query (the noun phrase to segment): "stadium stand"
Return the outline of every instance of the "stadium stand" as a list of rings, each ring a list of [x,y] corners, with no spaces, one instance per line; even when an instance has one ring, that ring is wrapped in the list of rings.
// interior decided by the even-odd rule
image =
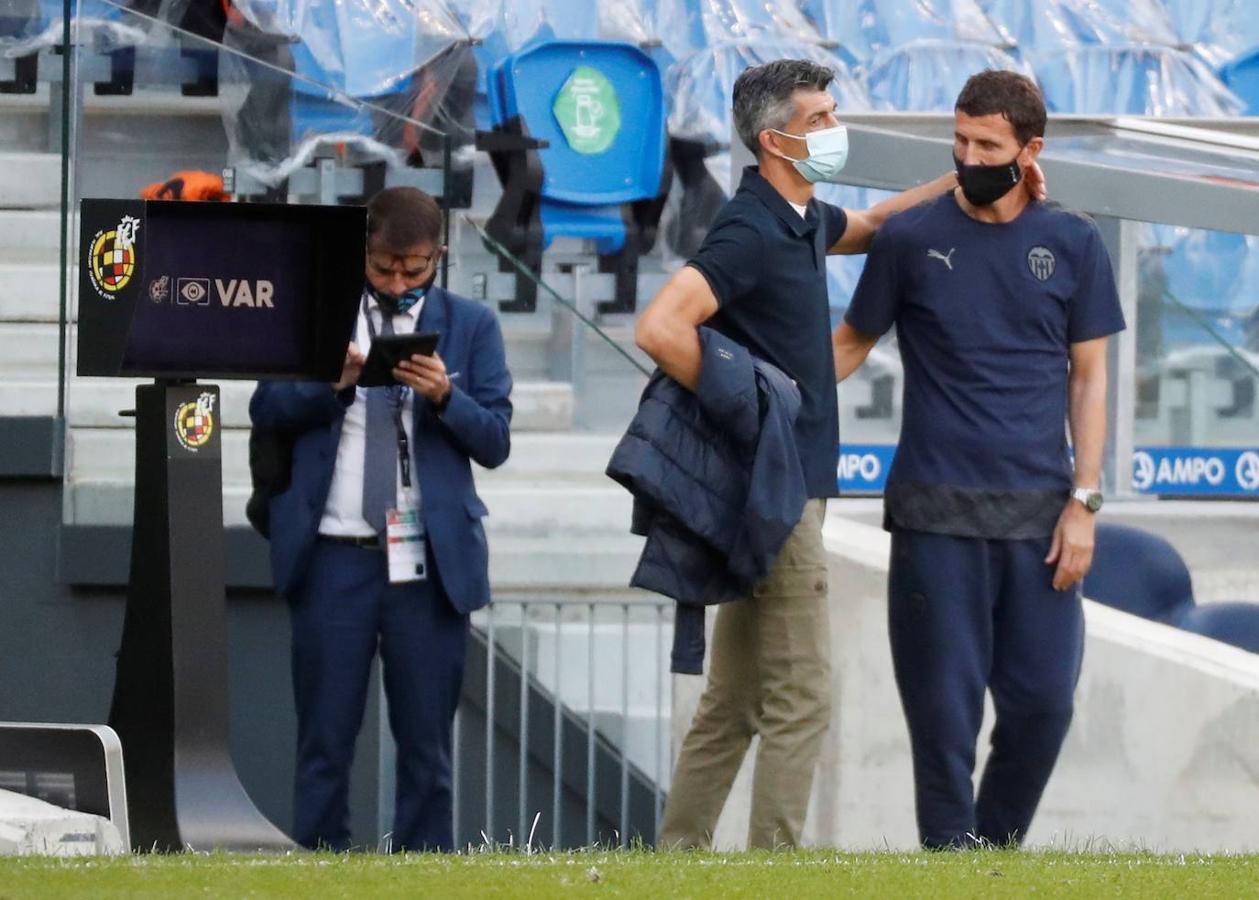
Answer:
[[[694,251],[731,183],[729,97],[734,80],[745,67],[780,56],[805,56],[833,65],[841,111],[948,112],[961,79],[977,66],[1000,65],[1035,73],[1057,112],[1228,117],[1259,111],[1259,21],[1237,0],[770,0],[345,0],[335,4],[277,0],[234,0],[218,50],[213,21],[193,22],[191,1],[93,3],[81,6],[105,24],[76,30],[88,123],[76,162],[83,195],[129,194],[177,169],[233,165],[268,177],[254,197],[320,199],[275,176],[310,168],[309,139],[337,178],[372,161],[390,178],[420,162],[431,175],[444,147],[441,135],[391,117],[402,115],[449,133],[466,183],[449,194],[466,198],[473,220],[486,224],[520,182],[502,183],[472,137],[519,114],[551,145],[536,151],[541,171],[559,176],[558,193],[539,180],[535,225],[520,226],[539,249],[557,235],[586,243],[548,258],[593,265],[633,249],[640,287]],[[551,304],[500,306],[517,383],[516,455],[507,469],[484,481],[497,584],[530,595],[617,598],[638,551],[622,532],[628,512],[620,492],[605,489],[601,472],[612,442],[602,433],[634,396],[624,361],[586,363],[587,386],[575,386],[583,343],[570,341],[571,359],[557,359]],[[58,0],[9,0],[0,16],[0,187],[0,417],[50,418],[57,410],[58,157],[53,105],[61,64]],[[1164,288],[1210,324],[1234,350],[1259,354],[1259,256],[1256,238],[1154,227],[1146,231],[1143,291],[1160,311],[1138,323],[1155,338],[1140,351],[1144,374],[1163,386],[1140,425],[1163,441],[1188,434],[1189,406],[1204,396],[1212,433],[1254,442],[1254,379],[1191,314],[1170,308]],[[630,186],[570,184],[580,175],[570,161],[547,162],[567,145],[547,97],[508,100],[507,60],[533,59],[577,42],[651,73],[650,110],[634,109],[634,135],[648,148]],[[132,472],[131,424],[116,414],[130,404],[131,382],[69,379],[64,513],[71,546],[81,546],[128,519]],[[538,678],[572,709],[643,741],[639,768],[664,775],[647,727],[661,718],[648,702],[665,690],[653,682],[631,718],[623,717],[614,661],[622,638],[612,627],[586,638],[586,622],[528,626],[522,622],[503,639],[515,660],[527,645],[537,661],[566,649],[565,664]],[[867,380],[844,386],[844,434],[875,424],[894,436],[899,362],[879,347]],[[225,515],[229,526],[244,530],[248,383],[223,389]],[[1249,606],[1231,618],[1187,594],[1176,603],[1190,631],[1242,634]],[[454,286],[472,295],[477,275],[501,265],[465,230],[452,276]],[[639,652],[656,635],[655,621],[628,637],[636,685],[656,676],[652,654]],[[842,313],[861,262],[830,262],[832,312]],[[678,173],[666,207],[641,222],[623,208],[659,202],[669,167]],[[118,583],[67,554],[67,581],[78,584]],[[857,208],[873,202],[866,190],[825,186],[819,196]],[[479,297],[488,301],[520,297],[517,279],[491,278]],[[632,310],[635,293],[621,281],[603,312]],[[544,275],[566,296],[576,295],[578,278],[549,268]],[[586,698],[583,668],[598,658],[600,695]],[[191,32],[179,33],[123,11],[131,5]],[[354,200],[371,189],[360,177],[330,199]],[[631,343],[622,317],[605,330],[624,345]],[[49,107],[33,128],[28,101]],[[418,14],[403,27],[391,24],[406,9]],[[664,240],[649,243],[657,214]],[[574,432],[575,418],[595,433]],[[618,164],[592,174],[620,174]]]

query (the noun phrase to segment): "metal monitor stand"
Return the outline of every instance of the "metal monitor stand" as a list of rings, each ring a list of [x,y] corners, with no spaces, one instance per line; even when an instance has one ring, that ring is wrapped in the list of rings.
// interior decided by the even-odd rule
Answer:
[[[294,844],[259,812],[241,784],[230,755],[222,508],[221,421],[218,387],[185,380],[162,379],[136,388],[136,451],[134,523],[129,588],[109,724],[122,739],[133,849],[162,851],[219,849],[245,851],[294,849]]]

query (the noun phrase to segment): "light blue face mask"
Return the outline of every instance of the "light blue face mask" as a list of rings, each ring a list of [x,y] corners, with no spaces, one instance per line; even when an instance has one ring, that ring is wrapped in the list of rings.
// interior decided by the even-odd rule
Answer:
[[[846,127],[841,125],[830,128],[811,132],[804,135],[794,135],[774,129],[769,129],[777,134],[805,141],[808,152],[807,157],[799,160],[787,157],[802,176],[811,183],[832,181],[844,168],[848,157],[848,139]]]

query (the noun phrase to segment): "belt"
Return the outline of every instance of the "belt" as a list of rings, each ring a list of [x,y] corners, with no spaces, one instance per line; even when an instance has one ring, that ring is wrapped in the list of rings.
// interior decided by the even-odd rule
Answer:
[[[364,548],[375,549],[381,546],[379,537],[375,535],[369,536],[354,536],[332,535],[319,534],[319,539],[328,542]]]

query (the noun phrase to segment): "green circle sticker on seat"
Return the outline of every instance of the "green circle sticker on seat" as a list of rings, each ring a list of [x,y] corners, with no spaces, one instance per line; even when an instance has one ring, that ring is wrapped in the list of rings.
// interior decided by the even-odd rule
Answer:
[[[580,66],[573,71],[558,92],[553,107],[553,112],[571,149],[578,153],[589,155],[603,153],[612,145],[621,126],[619,103],[613,85],[599,70],[588,66]]]

